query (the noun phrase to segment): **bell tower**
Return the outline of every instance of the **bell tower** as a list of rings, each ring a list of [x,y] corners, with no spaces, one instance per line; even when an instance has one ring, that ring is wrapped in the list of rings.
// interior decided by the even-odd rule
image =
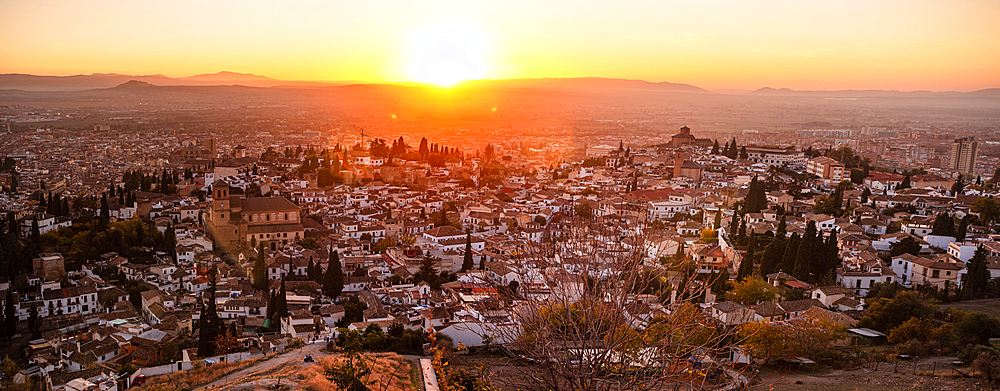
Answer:
[[[213,215],[213,219],[217,224],[226,221],[229,217],[228,215],[230,211],[230,201],[229,197],[230,189],[229,185],[225,181],[218,180],[212,184],[213,194],[213,201],[212,205]]]

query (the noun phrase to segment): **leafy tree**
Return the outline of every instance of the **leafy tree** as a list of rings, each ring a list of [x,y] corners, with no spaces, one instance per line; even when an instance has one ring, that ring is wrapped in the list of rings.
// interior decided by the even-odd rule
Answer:
[[[852,183],[859,184],[859,185],[864,183],[863,182],[866,176],[863,170],[859,169],[852,169],[850,172],[850,180]]]
[[[736,302],[746,305],[755,305],[761,302],[772,300],[775,296],[774,287],[766,282],[760,276],[752,275],[741,281],[737,282],[733,285],[733,289],[726,294],[727,299]]]
[[[829,344],[844,337],[842,328],[827,320],[813,320],[808,318],[800,317],[783,322],[773,323],[765,321],[748,322],[738,327],[738,336],[752,356],[767,360],[806,356],[820,352],[828,348]]]
[[[325,370],[325,374],[326,378],[335,384],[338,389],[348,391],[369,391],[373,387],[377,385],[376,381],[371,379],[372,373],[372,369],[375,364],[375,360],[370,358],[366,358],[356,351],[351,351],[346,355],[346,360],[342,360],[339,364],[332,365]],[[426,147],[425,143],[422,142],[421,146]]]
[[[590,204],[586,201],[581,201],[574,206],[574,211],[576,215],[588,219],[592,217],[592,209]]]
[[[317,186],[321,188],[331,186],[335,183],[336,177],[333,171],[329,168],[322,168],[317,171]]]
[[[913,255],[918,255],[921,249],[921,246],[919,242],[911,236],[909,235],[890,245],[890,256],[894,257],[906,253]]]
[[[888,341],[893,344],[896,344],[914,340],[921,342],[927,342],[934,339],[936,328],[932,319],[912,317],[899,326],[891,330],[888,335]]]
[[[975,201],[970,205],[970,209],[979,215],[980,220],[983,224],[988,226],[992,223],[1000,218],[1000,204],[993,198],[983,197]]]
[[[993,317],[982,312],[977,311],[966,314],[957,322],[955,323],[953,332],[957,342],[961,346],[972,344],[977,345],[989,345],[989,339],[1000,336],[1000,321]]]
[[[913,317],[920,319],[930,319],[935,311],[934,307],[921,300],[914,291],[904,291],[891,298],[877,298],[869,301],[869,307],[865,314],[859,321],[859,327],[864,327],[886,332],[899,326]]]
[[[947,212],[942,212],[937,216],[933,225],[931,235],[947,236],[955,236],[955,229],[954,220]]]

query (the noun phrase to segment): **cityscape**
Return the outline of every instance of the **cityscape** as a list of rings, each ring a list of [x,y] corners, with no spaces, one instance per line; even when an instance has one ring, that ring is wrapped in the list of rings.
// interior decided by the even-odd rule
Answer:
[[[46,32],[0,32],[0,337],[0,388],[7,390],[471,390],[987,390],[1000,382],[1000,96],[1000,7],[994,3],[920,1],[914,9],[889,18],[898,32],[875,28],[867,14],[845,22],[840,16],[887,10],[888,4],[847,2],[824,9],[798,4],[640,4],[495,4],[351,5],[206,2],[203,7],[91,2],[0,4],[14,27],[62,22]],[[637,33],[670,15],[708,23],[710,34],[680,22],[673,33]],[[787,31],[741,21],[730,25],[713,20],[746,12],[787,27]],[[963,25],[932,39],[920,26],[936,17]],[[550,27],[524,26],[536,40],[497,26],[511,21],[542,22]],[[313,52],[326,38],[337,60]],[[815,61],[840,63],[854,71],[830,70]],[[387,27],[356,37],[350,27]],[[690,56],[691,64],[672,63],[671,56]]]

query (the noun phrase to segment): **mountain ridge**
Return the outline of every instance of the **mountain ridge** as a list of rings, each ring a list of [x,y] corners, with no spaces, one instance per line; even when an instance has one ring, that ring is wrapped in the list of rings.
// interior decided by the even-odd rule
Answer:
[[[1000,97],[1000,88],[989,88],[968,92],[942,91],[854,90],[795,90],[787,88],[764,87],[755,90],[721,89],[711,91],[691,84],[668,82],[654,82],[645,80],[595,77],[572,77],[568,78],[533,78],[468,80],[454,88],[536,89],[573,92],[577,91],[628,92],[677,92],[761,96],[815,97],[852,99],[860,98],[901,97]],[[133,81],[147,83],[142,87],[161,86],[232,86],[263,87],[323,87],[353,85],[377,85],[422,86],[420,82],[398,82],[370,83],[354,81],[287,81],[256,74],[228,71],[181,77],[171,77],[160,74],[140,75],[130,75],[114,73],[97,73],[62,76],[37,75],[16,73],[0,74],[0,90],[16,90],[34,92],[81,91],[114,88]]]

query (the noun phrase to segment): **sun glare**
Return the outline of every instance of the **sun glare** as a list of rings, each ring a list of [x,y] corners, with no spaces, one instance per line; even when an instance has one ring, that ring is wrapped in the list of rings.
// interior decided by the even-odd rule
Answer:
[[[410,66],[412,76],[419,81],[443,87],[451,86],[465,80],[481,78],[486,70],[482,59],[486,45],[486,37],[483,31],[467,23],[456,21],[448,21],[425,27],[413,33],[411,41],[412,61]]]

